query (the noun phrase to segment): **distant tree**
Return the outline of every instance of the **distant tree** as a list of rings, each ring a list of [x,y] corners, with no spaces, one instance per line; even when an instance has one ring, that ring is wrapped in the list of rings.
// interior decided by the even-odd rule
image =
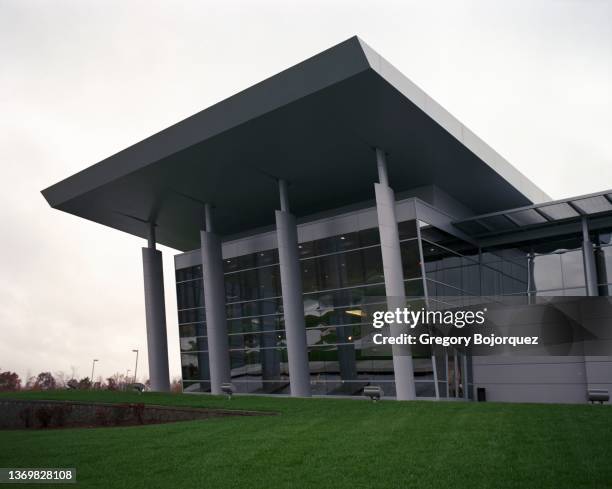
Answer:
[[[53,376],[50,372],[40,372],[36,378],[33,388],[35,390],[48,390],[56,388],[56,382]]]
[[[90,389],[92,386],[91,379],[90,381],[89,377],[84,377],[78,381],[78,389],[85,390]]]
[[[115,391],[118,389],[118,385],[117,381],[115,377],[110,377],[105,380],[107,381],[106,386],[107,390]]]
[[[15,391],[20,390],[21,386],[21,381],[17,373],[6,371],[0,373],[0,391],[4,392],[11,391]]]

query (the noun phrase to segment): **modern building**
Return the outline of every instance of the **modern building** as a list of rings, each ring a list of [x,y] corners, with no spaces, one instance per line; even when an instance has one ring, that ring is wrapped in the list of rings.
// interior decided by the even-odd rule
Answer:
[[[612,381],[611,357],[590,358],[585,355],[525,357],[471,357],[455,350],[413,351],[395,347],[385,350],[373,345],[362,308],[390,297],[443,302],[443,298],[487,295],[524,297],[607,295],[612,279],[612,191],[553,201],[539,188],[356,36],[174,125],[42,191],[52,207],[143,238],[149,243],[142,249],[150,378],[153,390],[168,391],[169,383],[162,259],[156,243],[178,250],[175,265],[184,392],[219,392],[222,383],[231,381],[241,393],[308,395],[360,395],[365,385],[382,385],[385,395],[399,399],[472,397],[476,387],[486,387],[489,400],[583,402],[588,387],[610,388]]]

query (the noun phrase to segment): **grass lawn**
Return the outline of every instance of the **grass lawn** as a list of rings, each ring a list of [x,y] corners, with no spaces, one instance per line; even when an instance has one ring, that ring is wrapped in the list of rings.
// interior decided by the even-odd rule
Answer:
[[[78,487],[123,488],[335,488],[522,488],[612,488],[612,410],[609,406],[385,401],[375,404],[367,401],[340,399],[301,399],[258,397],[237,397],[230,401],[212,396],[59,391],[2,395],[12,398],[65,399],[111,402],[143,402],[155,404],[276,411],[280,416],[238,417],[120,428],[0,431],[0,467],[77,467]]]

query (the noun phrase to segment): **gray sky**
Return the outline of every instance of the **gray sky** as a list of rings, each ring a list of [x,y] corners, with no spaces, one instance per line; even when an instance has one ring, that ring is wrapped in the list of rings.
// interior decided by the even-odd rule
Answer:
[[[439,2],[379,1],[244,1],[204,2],[0,0],[0,368],[15,370],[21,375],[45,370],[70,372],[73,366],[81,376],[89,375],[92,357],[101,359],[96,371],[106,376],[133,367],[133,347],[143,351],[139,372],[147,372],[140,239],[48,208],[40,190],[190,115],[351,36],[357,34],[555,199],[612,188],[612,0]],[[180,375],[175,289],[173,284],[172,251],[163,247],[171,375]]]

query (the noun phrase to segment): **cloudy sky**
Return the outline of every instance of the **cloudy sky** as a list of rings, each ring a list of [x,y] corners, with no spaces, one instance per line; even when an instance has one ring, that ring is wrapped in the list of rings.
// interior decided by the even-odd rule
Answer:
[[[0,369],[16,370],[21,376],[46,370],[89,375],[93,358],[98,358],[97,372],[106,376],[133,368],[133,347],[143,351],[139,372],[147,372],[141,254],[142,240],[49,208],[39,192],[46,187],[190,115],[351,36],[357,34],[555,199],[612,188],[612,0],[492,1],[471,2],[375,1],[195,1],[185,2],[62,0],[46,1],[0,0]],[[171,375],[180,376],[176,306],[172,265],[173,250],[163,248]]]

